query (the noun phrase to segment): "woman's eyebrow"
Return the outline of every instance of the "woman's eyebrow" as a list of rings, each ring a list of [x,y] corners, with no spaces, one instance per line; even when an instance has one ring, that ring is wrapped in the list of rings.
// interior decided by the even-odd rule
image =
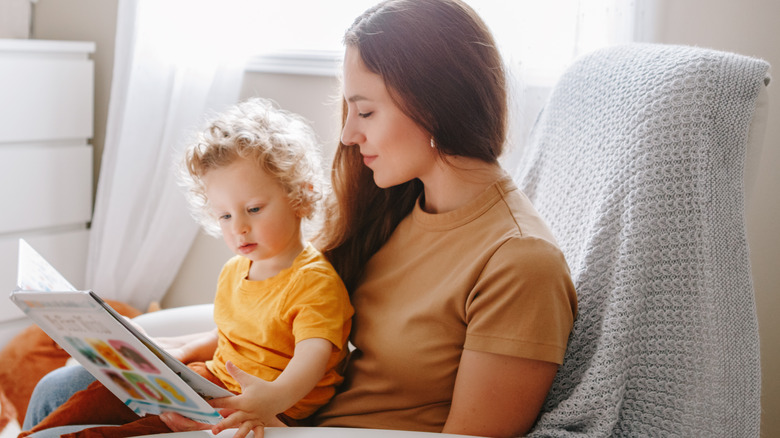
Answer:
[[[353,103],[359,101],[365,100],[369,100],[368,98],[362,95],[353,95],[347,99],[348,102]]]

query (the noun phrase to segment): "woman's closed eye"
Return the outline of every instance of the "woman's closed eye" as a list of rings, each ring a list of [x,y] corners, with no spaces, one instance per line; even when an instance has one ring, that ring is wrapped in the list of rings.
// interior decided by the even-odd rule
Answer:
[[[367,118],[373,114],[373,110],[372,112],[358,113],[358,117],[363,118]]]

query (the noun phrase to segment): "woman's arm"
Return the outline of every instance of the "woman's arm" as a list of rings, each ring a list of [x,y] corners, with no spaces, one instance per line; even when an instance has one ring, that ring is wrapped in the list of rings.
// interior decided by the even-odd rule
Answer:
[[[554,363],[483,352],[464,350],[461,359],[456,379],[451,410],[443,431],[447,433],[497,437],[513,437],[525,435],[533,425],[538,415],[558,369],[558,365]]]

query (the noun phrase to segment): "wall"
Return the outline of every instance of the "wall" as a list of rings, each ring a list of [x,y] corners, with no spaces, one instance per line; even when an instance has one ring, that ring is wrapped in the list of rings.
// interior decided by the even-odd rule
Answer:
[[[780,373],[780,319],[774,315],[780,308],[780,264],[780,234],[777,229],[780,219],[780,171],[780,87],[780,74],[776,74],[776,80],[769,88],[769,111],[764,150],[747,215],[749,239],[758,310],[762,353],[762,437],[780,436]],[[780,70],[780,37],[776,29],[777,19],[780,15],[780,2],[767,0],[645,0],[658,8],[651,14],[658,18],[658,25],[650,32],[658,42],[705,46],[764,58]],[[97,41],[96,64],[96,96],[95,144],[96,158],[100,157],[105,131],[105,121],[113,59],[113,37],[117,0],[37,0],[34,13],[34,38],[89,40]],[[247,75],[243,95],[257,94],[273,98],[286,108],[300,113],[314,122],[315,128],[324,140],[335,138],[333,130],[337,123],[331,119],[337,111],[332,107],[332,97],[338,93],[334,78],[308,76],[284,76],[251,73]],[[201,235],[193,245],[188,258],[163,303],[168,306],[207,302],[213,293],[215,279],[221,264],[230,254],[219,240]]]
[[[780,436],[780,362],[780,319],[776,316],[780,307],[780,233],[777,228],[780,223],[780,171],[780,69],[780,36],[777,25],[780,14],[780,3],[772,0],[658,0],[656,38],[658,42],[702,46],[762,58],[772,64],[775,78],[768,88],[769,107],[764,146],[746,213],[761,341],[762,391],[762,437]]]

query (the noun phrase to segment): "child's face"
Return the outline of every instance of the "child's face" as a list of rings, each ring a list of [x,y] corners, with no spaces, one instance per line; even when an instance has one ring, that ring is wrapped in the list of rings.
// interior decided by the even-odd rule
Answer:
[[[268,267],[280,266],[284,268],[289,266],[302,249],[300,226],[301,219],[292,207],[286,192],[279,182],[253,162],[247,159],[240,158],[229,165],[208,171],[203,179],[210,208],[218,219],[225,243],[235,253],[246,257],[253,261],[253,270],[257,264]]]

